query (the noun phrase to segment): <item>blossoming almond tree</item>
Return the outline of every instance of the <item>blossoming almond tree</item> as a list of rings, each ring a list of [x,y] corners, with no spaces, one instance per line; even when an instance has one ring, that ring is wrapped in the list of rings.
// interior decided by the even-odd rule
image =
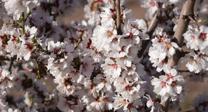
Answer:
[[[183,86],[186,79],[182,74],[184,71],[197,74],[208,71],[208,32],[206,11],[208,10],[207,4],[203,4],[205,0],[141,0],[139,4],[146,9],[146,18],[140,19],[131,17],[131,10],[124,6],[127,0],[88,0],[84,7],[85,15],[85,19],[81,21],[77,21],[73,22],[69,25],[63,25],[58,22],[58,17],[62,15],[66,9],[75,10],[74,7],[80,7],[83,2],[82,0],[2,0],[0,3],[4,7],[2,11],[3,17],[0,18],[3,22],[0,32],[0,112],[115,112],[169,112],[169,104],[182,101],[181,97],[184,91]],[[182,59],[186,60],[184,70],[181,70],[178,63]]]

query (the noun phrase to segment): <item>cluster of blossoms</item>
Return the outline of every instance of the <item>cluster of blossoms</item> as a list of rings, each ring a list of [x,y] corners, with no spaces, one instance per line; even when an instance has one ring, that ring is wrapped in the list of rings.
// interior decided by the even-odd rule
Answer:
[[[176,101],[174,100],[178,99],[178,95],[182,92],[182,85],[184,81],[183,77],[179,74],[177,72],[175,68],[171,67],[170,63],[168,62],[170,58],[172,58],[176,52],[176,49],[179,49],[178,45],[175,43],[170,41],[170,40],[167,36],[163,35],[165,36],[160,36],[153,39],[152,40],[152,45],[149,49],[149,52],[150,60],[153,64],[153,66],[157,68],[155,69],[159,72],[164,72],[164,74],[159,76],[159,78],[155,77],[152,79],[151,83],[154,87],[154,91],[157,95],[161,96],[161,104],[165,104],[166,100],[167,101],[170,97],[172,101]]]
[[[115,6],[113,6],[112,1],[109,0],[105,2],[104,1],[100,9],[99,17],[100,19],[93,32],[91,40],[92,40],[92,46],[95,50],[101,54],[102,60],[99,60],[101,64],[101,67],[103,70],[104,79],[107,81],[105,85],[111,85],[115,91],[113,93],[111,88],[106,90],[105,89],[104,86],[98,90],[104,90],[99,92],[104,92],[109,94],[111,93],[113,97],[112,103],[114,110],[135,111],[142,105],[141,98],[144,94],[144,91],[141,85],[145,82],[141,80],[140,75],[136,71],[136,63],[133,61],[137,59],[137,52],[140,45],[140,37],[146,34],[143,33],[147,30],[146,23],[142,20],[133,20],[129,21],[126,17],[128,11],[122,9],[122,20],[124,23],[123,29],[123,34],[117,34],[119,33],[116,28],[116,24],[115,20],[116,14]]]
[[[182,92],[182,87],[184,80],[179,71],[177,71],[177,67],[171,64],[170,59],[173,59],[177,52],[182,50],[174,39],[172,32],[175,24],[175,17],[178,13],[179,7],[174,7],[172,13],[161,12],[165,19],[160,20],[165,22],[159,22],[157,28],[151,34],[146,21],[142,19],[133,19],[130,15],[131,11],[124,6],[126,0],[88,0],[84,8],[85,14],[85,20],[73,22],[69,25],[64,25],[58,22],[58,18],[63,15],[66,8],[73,10],[74,7],[80,6],[80,1],[76,0],[3,0],[4,7],[7,14],[3,19],[4,23],[0,30],[0,111],[5,112],[78,112],[86,111],[91,112],[118,111],[116,112],[162,111],[164,105],[170,101],[174,101],[179,100],[179,96]],[[193,61],[189,61],[186,65],[190,72],[198,73],[208,68],[207,35],[208,29],[206,26],[202,26],[198,29],[190,25],[188,30],[184,35],[187,48],[193,50],[184,56],[189,57]],[[184,0],[144,0],[143,5],[147,10],[149,17],[153,17],[158,9],[172,11],[166,7],[177,5]],[[144,55],[141,52],[147,41],[151,43],[147,51],[149,55]],[[153,64],[143,63],[146,58]],[[142,54],[142,57],[138,56]]]
[[[157,34],[155,38],[152,39],[152,45],[149,49],[149,56],[150,56],[149,60],[153,63],[153,67],[156,67],[156,70],[159,72],[163,71],[165,74],[158,77],[157,79],[156,77],[152,79],[151,83],[154,87],[154,91],[157,95],[161,96],[161,103],[164,104],[170,97],[172,101],[175,101],[178,97],[178,95],[182,92],[182,88],[181,84],[183,84],[183,77],[177,73],[176,69],[171,67],[171,64],[169,63],[169,59],[173,58],[176,52],[176,50],[180,49],[178,45],[174,42],[171,42],[170,36],[169,38],[164,32],[161,36],[161,34]]]
[[[172,101],[174,101],[178,99],[178,94],[180,94],[182,90],[182,88],[181,83],[182,85],[184,81],[183,80],[182,76],[178,75],[176,70],[174,69],[172,69],[168,68],[164,70],[166,74],[164,75],[159,76],[159,78],[156,78],[151,81],[151,82],[154,87],[154,92],[161,96],[162,96],[162,101],[160,102],[164,103],[169,99],[167,98],[171,98]]]
[[[27,61],[30,59],[31,53],[35,50],[34,41],[33,41],[36,35],[37,31],[38,30],[34,27],[25,26],[24,31],[21,29],[16,28],[14,29],[10,28],[7,26],[3,26],[0,33],[1,37],[0,41],[1,55],[5,55],[5,54],[10,58],[14,58],[16,56],[17,59],[23,59]],[[21,32],[24,32],[23,36],[22,34],[21,36]]]
[[[158,36],[153,39],[152,40],[152,45],[149,50],[150,61],[152,62],[154,67],[156,67],[158,72],[160,72],[164,69],[166,69],[166,67],[170,66],[168,62],[168,59],[174,56],[175,52],[176,54],[176,49],[179,49],[179,47],[175,42],[171,42],[167,35],[156,35]]]
[[[24,12],[29,13],[31,10],[32,9],[39,3],[38,0],[1,0],[4,2],[4,6],[6,10],[8,15],[12,15],[15,20],[19,19],[23,11]]]
[[[190,59],[190,60],[186,65],[186,66],[190,72],[192,72],[199,73],[199,72],[204,70],[204,71],[208,70],[208,52],[208,34],[207,36],[208,31],[208,27],[204,26],[199,26],[201,27],[197,28],[193,26],[189,26],[188,31],[184,33],[184,40],[185,38],[187,48],[192,49],[190,50],[194,50],[188,54],[187,55]]]

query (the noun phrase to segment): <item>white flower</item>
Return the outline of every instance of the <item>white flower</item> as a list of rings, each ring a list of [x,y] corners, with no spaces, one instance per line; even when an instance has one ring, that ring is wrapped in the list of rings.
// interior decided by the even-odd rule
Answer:
[[[141,88],[139,83],[138,85],[135,80],[135,82],[130,82],[127,80],[122,78],[118,78],[118,79],[114,81],[114,85],[116,90],[116,92],[120,93],[124,98],[126,94],[131,95],[137,94],[135,98],[134,96],[135,99],[140,97],[140,92],[142,96],[142,92],[140,88]]]
[[[154,91],[157,95],[161,96],[161,103],[164,104],[167,100],[169,97],[174,101],[176,100],[177,96],[181,93],[182,89],[182,86],[180,85],[183,81],[183,78],[179,75],[177,75],[177,71],[174,69],[169,69],[165,70],[166,74],[161,76],[158,77],[160,78],[153,78],[151,82],[151,83],[154,87]]]
[[[142,82],[137,81],[139,80],[134,80],[130,79],[130,77],[125,76],[124,75],[125,79],[122,77],[117,78],[113,83],[113,84],[115,88],[116,93],[118,94],[114,99],[114,106],[115,110],[117,110],[123,108],[124,111],[129,111],[127,110],[135,111],[135,109],[141,105],[140,98],[144,95],[144,91],[141,88],[141,84]]]
[[[19,18],[23,12],[24,12],[28,13],[30,9],[31,9],[36,5],[38,4],[38,0],[3,0],[4,4],[5,9],[6,7],[7,12],[9,15],[13,15],[14,20],[15,19],[19,19]]]
[[[100,21],[100,16],[99,14],[101,13],[99,9],[103,7],[101,6],[109,2],[108,0],[87,0],[88,4],[87,5],[86,4],[84,8],[85,14],[85,16],[88,20],[88,24],[93,25],[97,25]]]
[[[146,39],[149,37],[145,34],[147,30],[147,26],[145,21],[141,19],[135,19],[137,20],[127,21],[127,25],[124,28],[125,33],[127,33],[121,38],[125,41],[127,42],[125,43],[129,43],[138,45],[140,42],[140,38],[145,39]],[[121,45],[123,44],[121,43],[120,43]]]
[[[157,0],[142,0],[143,4],[142,3],[142,7],[149,9],[147,10],[147,14],[148,18],[151,18],[154,14],[158,8],[158,5]]]
[[[27,106],[31,107],[33,102],[32,101],[31,97],[27,91],[24,96],[25,98],[25,100],[24,101]]]
[[[50,51],[54,51],[54,52],[59,49],[63,47],[64,45],[64,43],[60,42],[55,42],[52,40],[51,40],[47,42],[47,49]]]
[[[122,110],[128,110],[128,108],[127,108],[130,103],[130,102],[127,101],[127,100],[120,96],[116,96],[114,102],[114,109],[117,110],[121,108],[125,108]]]
[[[25,32],[26,34],[25,35],[30,37],[23,37],[23,40],[21,41],[24,41],[24,39],[28,39],[32,40],[37,34],[37,30],[39,30],[35,27],[33,27],[25,26]]]
[[[188,29],[188,31],[183,34],[184,38],[186,42],[187,47],[192,49],[195,50],[199,50],[203,52],[208,53],[208,27],[204,26],[200,26],[200,28],[199,29],[191,26],[189,26]]]
[[[108,82],[105,80],[101,82],[96,86],[96,89],[98,92],[104,89],[106,89],[108,91],[112,91],[112,88],[110,82]]]
[[[174,3],[175,4],[184,0],[169,0],[170,3]]]
[[[6,44],[4,42],[5,47],[5,51],[8,53],[9,57],[12,57],[17,56],[17,59],[23,59],[27,61],[30,59],[31,54],[35,47],[33,43],[33,38],[36,36],[37,30],[35,27],[24,26],[25,28],[25,32],[26,33],[22,34],[21,29],[17,29],[15,28],[8,30],[10,29],[2,29],[2,31],[4,31],[9,34],[5,34],[7,39],[9,39]]]
[[[22,59],[22,58],[27,61],[30,59],[32,50],[32,45],[28,43],[29,44],[23,44],[25,43],[21,44],[20,48],[19,49],[19,53],[18,51],[17,57],[18,59]]]
[[[186,65],[186,66],[190,72],[192,72],[199,73],[202,69],[203,68],[199,65],[201,64],[199,64],[195,61],[191,62],[188,62]]]
[[[137,19],[135,20],[129,20],[127,26],[126,30],[132,30],[133,32],[137,32],[138,35],[138,32],[146,32],[147,30],[147,26],[146,22],[142,19]]]
[[[1,81],[7,77],[8,77],[10,73],[9,72],[9,71],[5,69],[1,69],[0,72],[0,81]]]
[[[118,110],[122,111],[127,112],[131,111],[129,112],[138,112],[137,108],[141,105],[141,101],[137,99],[134,99],[134,97],[129,96],[129,99],[125,99],[125,98],[119,95],[118,94],[115,98],[114,96],[114,104],[113,102],[114,106],[114,109],[120,111]],[[121,109],[123,110],[119,110]]]
[[[203,54],[198,53],[200,54],[196,54],[193,52],[192,52],[187,55],[190,55],[191,59],[190,60],[186,65],[186,66],[190,72],[198,73],[203,70],[208,70],[208,56]]]
[[[157,67],[157,71],[159,71],[159,73],[162,69],[163,71],[164,65],[165,67],[167,63],[167,59],[171,57],[175,54],[175,50],[179,48],[177,44],[173,42],[170,42],[170,39],[169,39],[165,37],[159,37],[161,36],[157,37],[153,39],[152,40],[152,45],[149,50],[150,61],[153,63],[153,67]]]
[[[59,65],[54,63],[54,61],[55,59],[51,57],[48,59],[48,61],[47,68],[51,74],[55,77],[61,75],[62,73],[62,71],[60,71],[59,67],[60,69]]]
[[[110,44],[114,38],[115,38],[117,33],[115,29],[109,28],[108,28],[101,26],[98,25],[93,32],[92,43],[92,44],[99,52],[102,51],[106,51],[106,52],[110,51]]]
[[[114,14],[115,16],[115,10],[113,13],[113,10],[109,7],[103,7],[102,10],[103,8],[103,13],[102,11],[100,15],[101,19],[101,22],[102,26],[109,28],[110,27],[115,27],[115,22],[113,18],[112,17]]]
[[[57,89],[60,93],[65,95],[69,95],[73,94],[76,88],[73,84],[72,86],[72,82],[70,77],[66,76],[63,76],[59,75],[55,77],[54,82],[58,84],[56,88],[57,88]]]
[[[10,15],[10,14],[14,15],[14,18],[18,19],[20,16],[22,12],[24,12],[25,9],[23,5],[22,7],[21,0],[5,0],[2,2],[5,2],[5,7],[7,11],[8,14]]]
[[[100,19],[98,14],[96,13],[98,13],[97,10],[92,10],[94,9],[90,10],[92,9],[90,8],[94,6],[94,2],[92,1],[88,1],[93,3],[87,3],[89,4],[84,7],[85,14],[85,18],[86,18],[89,20],[87,21],[89,25],[94,25],[98,24],[98,23]]]
[[[20,110],[16,109],[9,108],[7,111],[8,112],[20,112]]]
[[[166,57],[167,54],[164,47],[160,45],[158,45],[154,47],[154,44],[153,47],[150,47],[149,52],[150,60],[153,64],[154,67],[158,66]]]
[[[93,112],[100,111],[104,111],[111,110],[113,108],[113,104],[110,102],[109,98],[105,96],[100,96],[102,97],[99,97],[97,101],[94,101],[90,103],[87,107],[87,110]]]
[[[105,58],[105,63],[101,65],[104,71],[104,72],[107,76],[111,76],[113,78],[118,78],[119,77],[121,73],[121,69],[120,65],[119,65],[113,60],[109,58],[107,58],[106,60]]]
[[[18,50],[17,49],[17,44],[19,43],[17,43],[15,38],[17,37],[12,37],[8,42],[6,48],[6,49],[7,52],[11,52],[11,56],[13,56],[17,54]]]
[[[8,45],[6,47],[6,52],[7,50],[8,54],[9,52],[11,57],[16,56],[17,56],[17,59],[22,59],[22,58],[27,61],[30,59],[31,53],[33,49],[33,45],[29,43],[17,43],[17,39],[16,41],[14,36],[13,38],[8,41]]]

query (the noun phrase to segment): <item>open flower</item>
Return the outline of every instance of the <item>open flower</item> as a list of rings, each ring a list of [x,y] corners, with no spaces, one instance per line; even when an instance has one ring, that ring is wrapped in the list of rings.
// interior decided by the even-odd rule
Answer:
[[[150,61],[153,63],[153,67],[157,67],[157,71],[162,71],[167,64],[167,59],[171,57],[175,54],[177,48],[178,50],[179,48],[179,47],[175,42],[171,42],[167,37],[163,36],[161,36],[154,38],[152,41],[152,45],[149,50]]]
[[[59,75],[55,77],[54,82],[58,84],[56,88],[57,88],[57,89],[60,93],[65,95],[69,95],[73,94],[76,88],[72,83],[71,78],[67,76],[63,76]]]
[[[133,112],[138,112],[138,109],[141,105],[141,101],[137,99],[134,99],[134,97],[129,96],[129,98],[125,98],[119,95],[118,94],[115,98],[114,96],[114,109],[118,111],[130,112],[128,111]]]
[[[18,18],[19,20],[19,18],[23,12],[24,12],[28,13],[30,9],[31,9],[36,5],[38,4],[38,0],[3,0],[4,4],[4,8],[5,7],[8,14],[13,16],[13,18],[17,20]]]
[[[163,104],[169,99],[167,98],[172,98],[170,99],[174,101],[176,100],[178,95],[182,92],[182,88],[181,84],[183,81],[183,80],[182,76],[178,75],[177,76],[177,71],[174,69],[167,69],[165,70],[166,74],[164,75],[158,77],[160,78],[153,78],[151,82],[151,83],[154,87],[154,92],[161,97],[161,103]]]
[[[113,104],[112,103],[107,96],[100,96],[100,97],[95,100],[97,101],[94,101],[87,106],[87,110],[90,111],[94,112],[99,111],[103,111],[112,110],[113,108]]]
[[[117,33],[115,29],[111,28],[109,28],[101,26],[97,26],[94,31],[93,34],[92,40],[92,44],[97,50],[97,51],[101,52],[99,51],[103,51],[107,52],[110,51],[110,45],[112,41],[116,36]]]
[[[192,52],[187,55],[191,57],[190,61],[186,64],[186,66],[190,72],[198,73],[203,70],[208,70],[208,56],[205,54],[199,53],[197,54],[193,52]]]
[[[194,50],[200,50],[201,52],[208,53],[208,27],[204,26],[200,26],[200,28],[199,29],[192,26],[190,26],[188,27],[188,31],[186,31],[183,35],[186,42],[186,46],[189,48],[193,49]]]
[[[114,80],[114,78],[118,78],[120,76],[121,72],[122,69],[121,69],[120,65],[116,63],[113,59],[107,58],[105,61],[105,62],[102,66],[103,69],[105,74],[108,76],[112,77]]]

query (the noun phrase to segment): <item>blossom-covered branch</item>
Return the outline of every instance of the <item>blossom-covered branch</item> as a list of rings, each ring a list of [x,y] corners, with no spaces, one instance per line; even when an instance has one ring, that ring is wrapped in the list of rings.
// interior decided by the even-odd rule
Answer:
[[[200,73],[208,70],[208,27],[205,25],[198,24],[193,15],[195,0],[142,0],[141,6],[146,9],[146,14],[145,19],[137,19],[132,17],[130,9],[125,6],[126,0],[88,0],[84,7],[85,17],[83,20],[75,20],[67,25],[60,23],[59,18],[65,14],[68,8],[70,12],[82,6],[83,2],[78,0],[4,0],[0,3],[4,6],[4,12],[5,16],[2,17],[3,24],[0,30],[0,111],[5,112],[109,112],[113,111],[122,112],[157,112],[168,111],[172,102],[180,102],[182,94],[186,89],[183,89],[186,78],[181,75],[178,66],[178,59],[182,57],[186,59],[184,63],[189,72]],[[181,55],[178,51],[181,51],[185,48],[188,50]],[[182,10],[180,4],[185,3]],[[174,57],[180,55],[176,61]],[[171,58],[175,63],[170,63]]]

